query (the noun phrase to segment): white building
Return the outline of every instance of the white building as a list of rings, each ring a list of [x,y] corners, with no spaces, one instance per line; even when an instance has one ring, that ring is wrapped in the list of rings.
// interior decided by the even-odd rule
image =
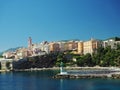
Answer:
[[[117,48],[117,44],[120,44],[120,38],[116,37],[112,38],[111,38],[103,41],[103,46],[104,48],[108,46],[111,46],[112,50],[113,48]]]
[[[44,52],[49,53],[49,43],[46,41],[43,42],[35,44],[33,44],[33,54],[37,54],[41,52]]]
[[[61,42],[63,41],[59,42],[56,42],[59,44],[60,50],[60,51],[64,52],[62,51],[65,51],[65,46],[66,42]]]

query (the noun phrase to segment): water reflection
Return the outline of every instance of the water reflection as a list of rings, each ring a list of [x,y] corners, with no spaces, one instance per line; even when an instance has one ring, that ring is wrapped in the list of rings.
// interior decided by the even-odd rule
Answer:
[[[54,71],[37,71],[35,72],[16,72],[4,73],[0,73],[0,90],[105,90],[103,89],[112,90],[120,90],[120,80],[116,80],[102,79],[53,79],[52,76],[56,74],[58,74]]]
[[[63,90],[63,79],[60,79],[60,90]]]

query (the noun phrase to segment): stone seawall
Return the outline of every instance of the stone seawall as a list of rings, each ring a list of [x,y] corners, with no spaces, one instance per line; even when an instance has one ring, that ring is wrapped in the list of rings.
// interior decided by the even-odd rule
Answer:
[[[81,74],[77,75],[73,74],[68,74],[60,75],[62,74],[58,74],[54,76],[53,77],[53,78],[60,79],[65,79],[66,78],[71,79],[76,78],[74,79],[79,78],[107,78],[120,79],[120,74],[87,74],[79,75]]]
[[[94,67],[81,67],[77,68],[66,68],[67,72],[67,74],[58,74],[52,77],[55,78],[60,78],[58,79],[65,78],[107,78],[120,79],[120,68],[114,67],[96,67],[98,68]]]

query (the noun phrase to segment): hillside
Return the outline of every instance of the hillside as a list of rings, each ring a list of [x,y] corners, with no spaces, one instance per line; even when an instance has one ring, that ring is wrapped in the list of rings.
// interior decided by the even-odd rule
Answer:
[[[57,56],[53,55],[54,54],[51,54],[47,55],[39,56],[31,57],[27,58],[19,60],[20,61],[13,62],[13,65],[14,69],[24,69],[37,68],[47,68],[55,66],[55,63],[57,59]]]
[[[74,66],[87,67],[85,66],[92,67],[97,65],[100,66],[105,67],[109,67],[113,66],[116,67],[120,67],[120,45],[117,45],[119,46],[115,49],[111,49],[111,47],[109,46],[105,48],[100,47],[100,48],[97,49],[97,53],[93,53],[92,55],[89,53],[88,53],[85,55],[74,54],[70,51],[62,52],[57,52],[44,55],[40,56],[30,57],[23,59],[20,60],[13,63],[14,70],[15,69],[21,69],[38,68],[47,68],[56,66],[60,66],[60,63],[63,62],[64,64],[64,66]]]

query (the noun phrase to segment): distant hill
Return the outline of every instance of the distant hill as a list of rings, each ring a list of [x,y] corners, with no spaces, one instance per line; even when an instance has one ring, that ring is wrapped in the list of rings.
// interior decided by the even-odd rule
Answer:
[[[104,40],[107,40],[112,39],[116,41],[120,41],[120,37],[112,37]]]
[[[68,40],[61,40],[57,42],[64,42],[75,41],[81,41],[78,39],[72,39]]]
[[[20,48],[23,48],[21,47],[14,47],[16,48],[11,48],[4,51],[0,53],[1,54],[5,52],[13,51],[13,52]]]

